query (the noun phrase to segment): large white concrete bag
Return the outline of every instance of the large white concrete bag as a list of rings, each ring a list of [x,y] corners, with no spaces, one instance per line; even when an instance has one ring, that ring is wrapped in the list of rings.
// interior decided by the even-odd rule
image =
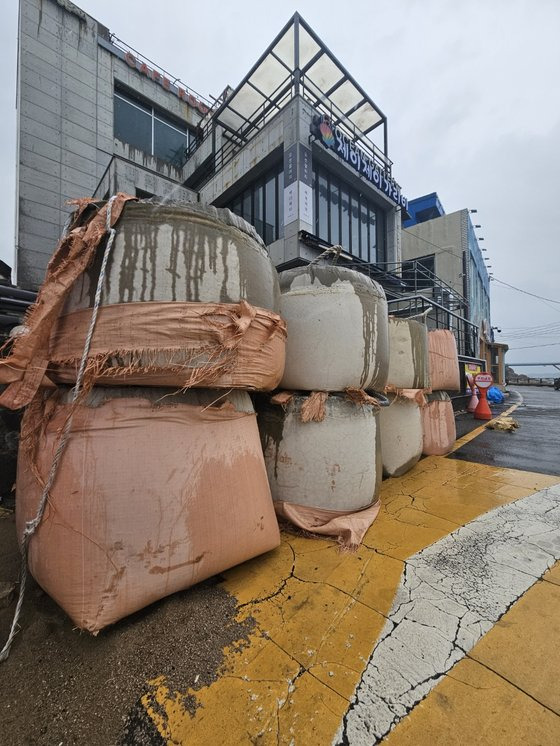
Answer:
[[[239,303],[242,299],[256,307],[278,312],[279,290],[277,273],[263,242],[252,226],[229,210],[200,204],[178,203],[127,202],[116,228],[116,235],[108,264],[101,307],[115,304],[161,302]],[[97,250],[94,262],[76,282],[66,302],[64,314],[92,306],[103,253]]]
[[[192,387],[273,390],[278,386],[284,367],[285,324],[276,312],[279,306],[279,286],[277,274],[265,246],[253,227],[228,210],[196,204],[157,204],[149,202],[127,202],[115,230],[115,239],[109,258],[95,333],[91,345],[86,375],[99,385],[174,386],[184,389]],[[59,383],[74,383],[91,317],[91,307],[98,281],[103,250],[100,245],[91,264],[74,282],[50,338],[48,354],[52,379]]]
[[[215,391],[193,390],[179,395],[167,389],[94,388],[85,402],[75,406],[71,432],[42,520],[29,545],[29,569],[39,584],[64,609],[78,627],[94,632],[156,601],[279,545],[279,533],[269,488],[254,411],[248,394],[242,391],[219,397]],[[68,394],[59,397],[57,392],[34,400],[24,414],[18,467],[16,517],[20,538],[27,520],[33,519],[71,405]]]
[[[309,265],[280,273],[280,314],[287,324],[288,332],[285,369],[281,387],[285,389],[305,390],[342,391],[348,387],[376,390],[382,390],[386,383],[388,366],[388,317],[386,296],[381,286],[359,272],[342,267]]]
[[[378,428],[378,405],[364,396],[362,403],[350,400],[346,395],[315,392],[308,396],[289,394],[281,394],[271,400],[259,397],[258,419],[266,466],[277,513],[309,531],[337,536],[342,543],[348,546],[357,546],[378,513],[378,497],[382,473]]]
[[[452,449],[456,439],[456,423],[451,400],[448,394],[443,390],[427,395],[427,405],[421,409],[423,433],[423,455],[444,455],[449,453]]]
[[[391,316],[389,320],[389,346],[390,352],[388,376],[388,386],[397,389],[425,389],[430,388],[428,349],[428,335],[426,325],[414,319],[399,318]]]
[[[393,477],[402,475],[409,471],[418,461],[422,454],[423,440],[422,420],[419,403],[413,398],[389,395],[390,405],[380,410],[380,434],[383,471],[386,476]]]

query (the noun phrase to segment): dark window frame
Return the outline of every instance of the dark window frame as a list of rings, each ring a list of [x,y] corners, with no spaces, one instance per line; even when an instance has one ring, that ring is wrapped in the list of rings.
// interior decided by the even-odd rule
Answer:
[[[173,116],[168,114],[152,104],[138,97],[119,86],[115,86],[114,91],[113,102],[117,98],[129,105],[137,109],[151,118],[151,148],[148,154],[159,159],[181,168],[187,160],[187,155],[193,148],[196,142],[196,132],[186,123]],[[180,162],[173,159],[166,159],[156,155],[156,139],[155,135],[156,129],[156,121],[163,125],[172,129],[182,135],[186,135],[186,145],[184,151],[184,155]],[[114,117],[113,130],[115,133],[116,127],[116,110],[114,105]]]
[[[357,190],[348,182],[320,164],[314,164],[312,174],[314,193],[314,233],[321,239],[334,245],[339,244],[354,257],[370,263],[383,263],[385,259],[385,212],[365,195]],[[319,183],[326,179],[327,185],[326,216],[322,214],[321,207],[325,201],[321,199]],[[356,205],[357,215],[357,230],[355,230],[352,209]],[[347,199],[347,220],[342,206]],[[361,223],[362,214],[367,217],[366,226]],[[365,228],[367,247],[362,246]],[[322,230],[326,218],[327,231]],[[334,226],[337,236],[332,232]],[[336,200],[332,197],[336,191]],[[333,208],[338,214],[333,215]],[[370,219],[374,215],[374,222]]]
[[[269,169],[229,200],[224,206],[242,217],[253,225],[267,246],[284,236],[283,215],[283,201],[284,197],[283,176],[283,164],[281,161]],[[268,215],[266,186],[270,183],[274,184],[270,202],[274,205],[274,222],[272,226],[272,240],[266,241],[269,236],[267,219]],[[261,226],[256,225],[257,219],[255,207],[256,203],[256,192],[262,189],[262,217],[257,218]],[[245,198],[249,207],[248,214],[243,210]]]

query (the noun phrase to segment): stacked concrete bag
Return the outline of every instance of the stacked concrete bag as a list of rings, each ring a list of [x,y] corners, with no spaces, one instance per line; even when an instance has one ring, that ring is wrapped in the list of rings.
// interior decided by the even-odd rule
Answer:
[[[461,389],[457,346],[454,334],[449,330],[441,330],[428,331],[429,370],[432,391],[440,391],[455,392]]]
[[[381,446],[383,470],[384,475],[390,477],[401,476],[410,470],[418,461],[422,454],[423,438],[421,408],[426,404],[422,390],[402,390],[398,393],[387,393],[390,405],[381,409],[380,416]]]
[[[422,411],[423,433],[423,454],[428,455],[444,455],[450,452],[456,439],[456,428],[452,403],[448,392],[460,391],[460,378],[456,340],[452,332],[448,330],[435,330],[428,333],[429,363],[431,384],[433,393],[427,395],[427,404]]]
[[[20,533],[41,503],[42,490],[68,420],[71,428],[39,527],[29,540],[29,565],[36,578],[80,626],[93,632],[157,599],[279,545],[279,536],[253,408],[246,390],[271,390],[279,384],[284,368],[285,325],[278,313],[279,289],[275,270],[255,229],[227,211],[196,205],[137,204],[121,194],[104,206],[80,203],[69,232],[62,238],[33,311],[25,322],[29,332],[16,343],[4,369],[0,364],[0,381],[9,384],[1,397],[12,408],[26,404],[17,485],[17,517]],[[78,380],[82,388],[78,399],[61,384]]]
[[[378,430],[379,407],[376,399],[365,393],[365,389],[382,390],[386,383],[388,364],[387,302],[382,288],[366,276],[348,268],[310,265],[280,273],[280,311],[288,326],[285,373],[281,383],[283,391],[259,406],[259,422],[268,474],[277,513],[305,530],[336,536],[345,546],[357,546],[378,512],[378,494],[381,475]]]
[[[390,351],[388,377],[387,384],[390,390],[410,389],[421,390],[430,388],[430,379],[428,353],[428,334],[426,325],[418,320],[390,316],[389,321],[389,343]]]
[[[428,332],[425,324],[415,319],[389,317],[389,332],[390,354],[388,381],[386,391],[391,405],[382,410],[380,417],[383,468],[384,474],[391,477],[403,475],[415,465],[422,455],[422,423],[421,408],[425,403],[424,392],[430,388],[430,382],[428,358]]]
[[[381,391],[387,382],[389,360],[387,324],[388,320],[386,297],[382,287],[363,274],[350,269],[334,266],[309,265],[280,273],[281,315],[288,325],[289,334],[286,349],[286,364],[281,386],[287,389],[303,390],[342,391],[349,387]]]
[[[173,205],[142,202],[127,205],[119,222],[103,288],[103,294],[88,364],[96,383],[111,384],[231,388],[272,391],[278,384],[284,368],[285,326],[278,315],[279,293],[277,274],[262,240],[250,225],[228,210],[193,204]],[[49,357],[51,372],[58,382],[73,382],[88,326],[99,275],[101,256],[100,251],[91,265],[74,283],[50,340]]]
[[[72,407],[69,387],[60,387],[35,399],[24,414],[17,481],[17,526],[21,537],[27,520],[34,518],[66,417],[73,412],[72,431],[41,524],[31,539],[28,558],[30,571],[44,590],[65,610],[77,627],[94,632],[168,595],[278,546],[279,536],[252,403],[247,392],[233,391],[217,400],[215,391],[200,388],[177,394],[175,389],[136,387],[96,387],[76,406]]]
[[[427,403],[422,409],[423,446],[422,451],[424,455],[444,455],[449,453],[452,449],[456,439],[456,423],[451,399],[445,391],[437,391],[426,395]]]

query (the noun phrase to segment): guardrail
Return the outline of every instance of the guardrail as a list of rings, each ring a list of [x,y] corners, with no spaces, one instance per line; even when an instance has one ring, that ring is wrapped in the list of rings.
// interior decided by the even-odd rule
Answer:
[[[506,384],[509,385],[532,386],[539,386],[556,388],[555,382],[555,378],[534,378],[523,376],[508,376],[506,379]]]
[[[456,338],[459,355],[468,358],[476,359],[476,353],[478,349],[478,327],[459,314],[423,295],[412,295],[388,300],[389,311],[393,315],[408,318],[426,313],[428,319],[436,329],[447,329],[453,332]]]

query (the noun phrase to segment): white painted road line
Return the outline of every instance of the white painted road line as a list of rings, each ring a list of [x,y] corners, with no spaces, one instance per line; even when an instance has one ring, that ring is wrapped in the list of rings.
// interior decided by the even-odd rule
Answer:
[[[445,673],[469,651],[523,593],[560,559],[560,484],[484,514],[406,561],[403,576],[387,622],[371,656],[334,743],[350,746],[371,746],[383,738],[442,678]]]

